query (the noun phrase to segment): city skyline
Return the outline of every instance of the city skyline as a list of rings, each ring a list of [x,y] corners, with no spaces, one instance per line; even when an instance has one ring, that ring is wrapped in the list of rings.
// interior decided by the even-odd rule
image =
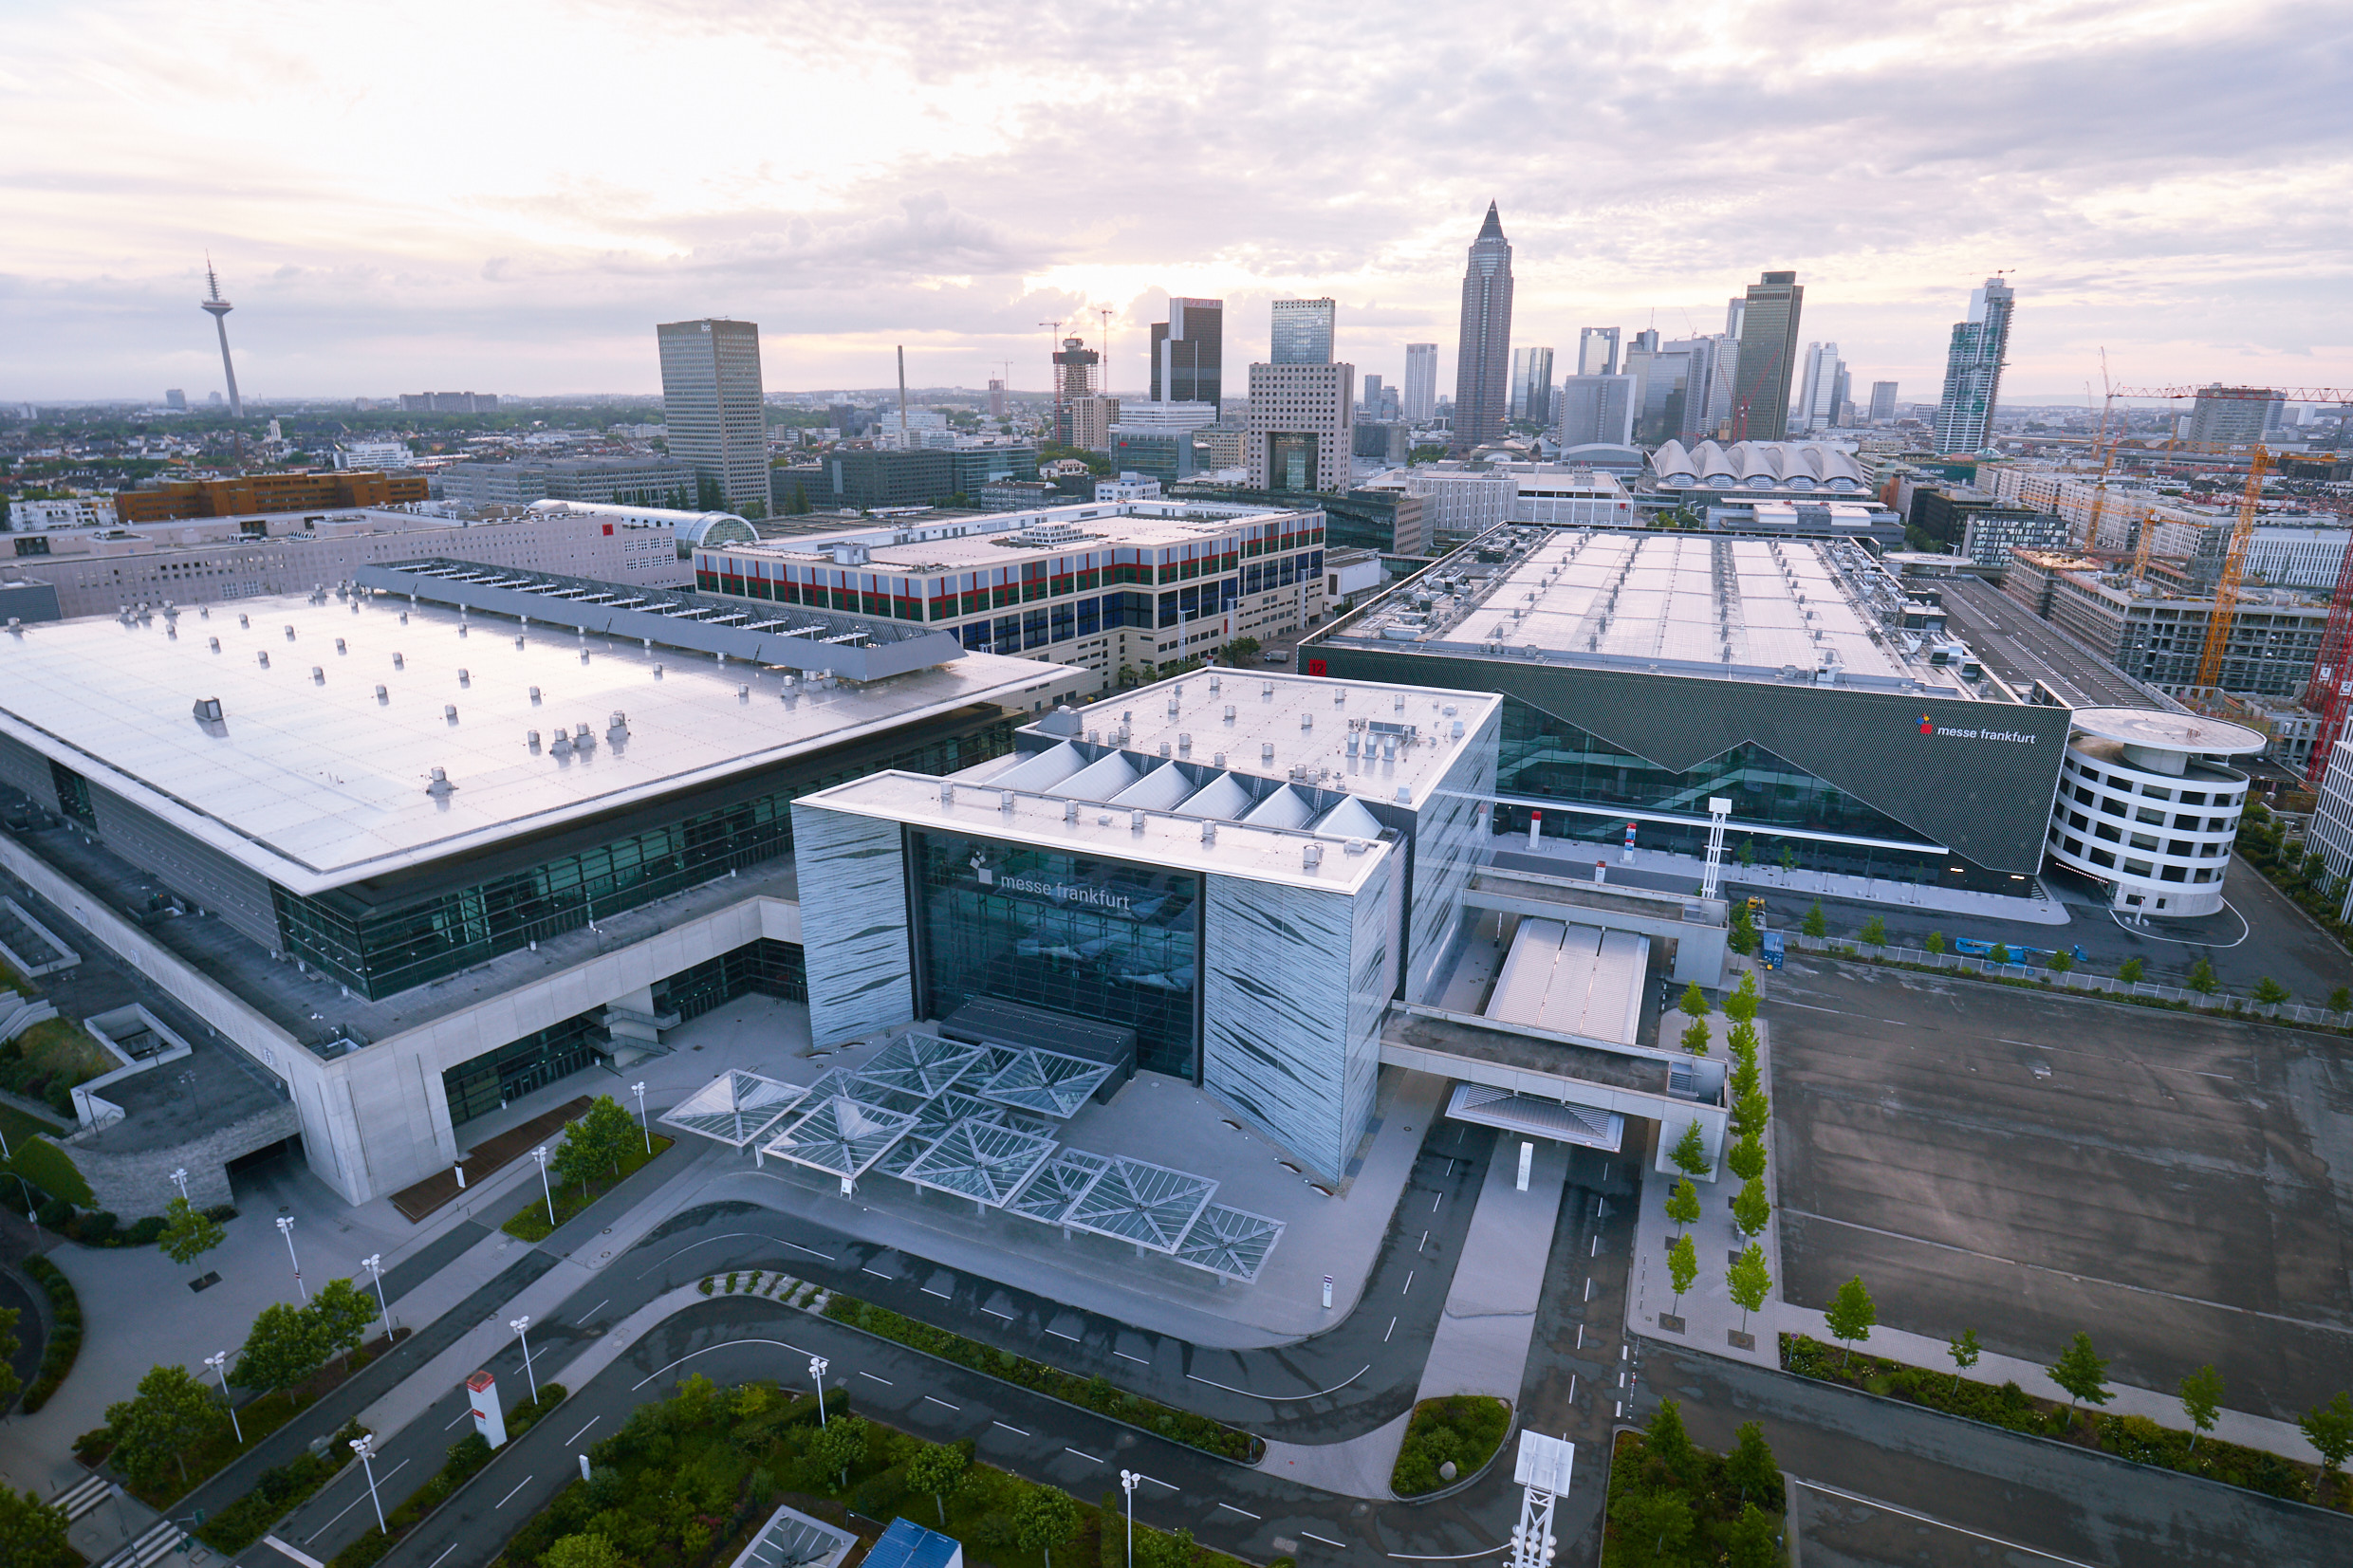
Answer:
[[[12,30],[18,86],[4,104],[19,223],[0,312],[12,349],[0,397],[139,399],[218,386],[217,343],[187,306],[208,247],[238,304],[238,377],[249,398],[365,395],[452,383],[525,395],[655,390],[643,323],[726,315],[763,322],[771,387],[879,386],[900,341],[917,380],[981,387],[1010,359],[1015,391],[1043,390],[1050,320],[1096,334],[1095,305],[1113,308],[1107,381],[1122,393],[1147,386],[1148,330],[1169,296],[1218,298],[1252,329],[1228,345],[1237,366],[1265,352],[1255,330],[1273,298],[1333,296],[1362,370],[1401,378],[1406,341],[1451,341],[1462,231],[1493,196],[1512,214],[1520,337],[1561,345],[1588,324],[1691,336],[1763,268],[1796,269],[1809,284],[1808,323],[1864,375],[1926,390],[1940,382],[1955,297],[2001,269],[2033,291],[2034,329],[2005,375],[2006,397],[2077,395],[2105,344],[2119,379],[2342,383],[2353,376],[2353,312],[2338,284],[2347,226],[2321,46],[2349,25],[2320,10],[2189,5],[2118,43],[2096,6],[2061,23],[1868,13],[1730,19],[1714,50],[1695,50],[1672,17],[1618,24],[1597,55],[1584,11],[1512,20],[1514,47],[1490,61],[1475,19],[1406,15],[1308,110],[1264,85],[1306,65],[1291,44],[1244,67],[1192,41],[1166,59],[1053,17],[1026,18],[1010,37],[977,9],[869,37],[713,9],[651,28],[634,11],[417,9],[398,28],[282,28],[254,4],[193,14],[115,1],[28,9]],[[1392,112],[1444,70],[1476,82],[1476,99],[1585,109],[1634,127],[1648,91],[1701,92],[1723,111],[1664,150],[1629,129],[1502,152],[1464,120],[1417,124]],[[557,143],[533,135],[499,63],[523,49],[580,95],[683,93],[748,117],[721,136],[688,121],[582,126]],[[1071,209],[1042,197],[1053,187],[1120,192],[1112,175],[1174,134],[1231,151],[1135,194]],[[1064,89],[1026,78],[1027,43],[1070,62],[1115,115],[1078,123],[1047,107]],[[1998,100],[1923,93],[1912,65],[1922,50]],[[1837,59],[1838,103],[1797,92],[1812,59]],[[769,131],[749,106],[784,91],[801,112]],[[871,103],[900,101],[914,112],[872,124]],[[1692,197],[1657,202],[1667,167]],[[284,65],[254,82],[256,51]]]

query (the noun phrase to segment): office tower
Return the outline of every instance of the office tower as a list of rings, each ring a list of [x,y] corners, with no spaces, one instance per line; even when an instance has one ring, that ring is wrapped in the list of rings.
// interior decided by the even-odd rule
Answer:
[[[1513,283],[1510,247],[1502,231],[1496,206],[1492,201],[1469,252],[1459,319],[1456,389],[1454,394],[1452,450],[1458,455],[1502,436],[1509,404],[1510,347]]]
[[[1081,394],[1071,397],[1063,411],[1067,429],[1065,444],[1078,450],[1091,452],[1108,452],[1112,427],[1121,420],[1121,399],[1102,394]]]
[[[1221,400],[1223,300],[1170,297],[1168,321],[1151,326],[1150,400],[1157,402],[1204,402],[1215,405]]]
[[[1750,286],[1740,306],[1738,387],[1729,434],[1733,440],[1779,441],[1786,438],[1788,430],[1790,386],[1797,369],[1795,350],[1805,291],[1794,271],[1767,271],[1758,284]]]
[[[1806,345],[1797,396],[1789,411],[1786,429],[1791,434],[1827,428],[1835,419],[1834,401],[1839,368],[1838,346],[1835,342],[1817,342]]]
[[[188,407],[184,389],[168,389],[165,395],[165,403],[167,408],[184,412]]]
[[[2286,400],[2282,392],[2264,388],[2211,384],[2199,390],[2194,402],[2186,439],[2196,445],[2246,445],[2257,443],[2281,427]]]
[[[1692,339],[1678,345],[1687,352],[1686,385],[1679,438],[1687,442],[1714,437],[1728,429],[1737,382],[1738,344],[1736,338],[1723,333]]]
[[[1246,459],[1251,488],[1271,490],[1340,491],[1350,483],[1354,440],[1354,366],[1343,363],[1253,364],[1251,368]]]
[[[1895,418],[1899,383],[1894,381],[1877,381],[1872,384],[1869,413],[1869,419],[1874,423],[1891,421]]]
[[[1655,328],[1637,332],[1625,355],[1625,371],[1635,384],[1634,439],[1650,446],[1679,437],[1686,432],[1690,379],[1693,367],[1694,342],[1688,340],[1663,343]]]
[[[1278,300],[1271,304],[1271,342],[1269,362],[1279,365],[1329,364],[1332,360],[1337,304],[1328,298],[1310,300]]]
[[[1637,384],[1633,377],[1621,374],[1569,376],[1561,387],[1559,438],[1564,449],[1592,443],[1625,445],[1632,443]]]
[[[1620,327],[1587,327],[1581,329],[1579,352],[1575,374],[1587,377],[1616,375],[1619,369]]]
[[[1370,418],[1378,419],[1383,386],[1383,378],[1378,374],[1368,374],[1363,378],[1361,401]]]
[[[1097,351],[1086,349],[1079,337],[1065,338],[1061,348],[1052,355],[1052,384],[1055,402],[1056,439],[1065,446],[1079,446],[1073,432],[1071,408],[1076,399],[1095,395],[1095,373],[1101,358]]]
[[[1434,343],[1407,343],[1406,348],[1406,366],[1401,413],[1408,423],[1425,424],[1435,417],[1436,411],[1437,345]]]
[[[1005,415],[1007,408],[1005,381],[1001,378],[990,378],[988,382],[990,416],[1001,418]]]
[[[1735,340],[1740,337],[1745,322],[1746,297],[1732,297],[1728,302],[1725,333]]]
[[[758,324],[723,318],[659,323],[657,330],[664,396],[668,454],[695,470],[701,504],[747,517],[765,516],[770,501]]]
[[[1986,445],[1990,436],[2014,304],[2014,292],[1998,275],[1972,293],[1967,320],[1954,324],[1948,353],[1948,363],[1934,427],[1934,444],[1940,453],[1974,452]]]
[[[1510,400],[1510,415],[1513,419],[1532,421],[1542,425],[1549,425],[1551,416],[1550,400],[1554,351],[1549,347],[1527,347],[1513,351]]]
[[[1843,360],[1837,362],[1835,381],[1832,395],[1833,425],[1844,427],[1852,424],[1851,378],[1848,366]]]
[[[216,276],[208,255],[207,267],[208,298],[199,302],[200,308],[212,316],[215,323],[227,386],[229,406],[232,416],[242,418],[242,405],[226,334],[225,318],[233,308],[232,304],[221,296]]]

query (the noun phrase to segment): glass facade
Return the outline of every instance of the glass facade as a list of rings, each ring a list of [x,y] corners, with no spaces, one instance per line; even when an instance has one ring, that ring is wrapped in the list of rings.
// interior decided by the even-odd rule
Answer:
[[[351,889],[305,897],[272,887],[285,950],[372,1000],[388,996],[586,924],[790,852],[790,802],[798,796],[873,772],[894,768],[942,775],[1007,753],[1015,719],[993,712],[986,722],[941,726],[941,731],[913,746],[826,753],[779,771],[771,789],[731,803],[693,810],[694,797],[674,803],[678,815],[485,880],[403,899],[395,888],[369,898]]]
[[[594,1046],[605,1034],[595,1011],[575,1016],[446,1070],[442,1073],[452,1126],[501,1108],[509,1101],[586,1067],[598,1060]]]
[[[1813,870],[1989,891],[2014,892],[2011,878],[1938,851],[1909,826],[1755,744],[1738,745],[1685,772],[1662,768],[1584,729],[1508,696],[1503,710],[1497,790],[1500,795],[1689,815],[1699,820],[1690,824],[1641,821],[1637,831],[1640,846],[1692,855],[1705,855],[1707,799],[1720,795],[1733,802],[1725,855],[1738,863],[1769,862]],[[1614,844],[1621,841],[1625,822],[1600,816],[1547,813],[1541,829],[1547,836]],[[1850,845],[1776,835],[1777,827],[1894,841],[1883,845]],[[1496,833],[1526,835],[1530,809],[1509,806],[1495,813]]]
[[[1139,1067],[1199,1081],[1197,984],[1201,887],[1198,876],[995,841],[910,831],[908,859],[917,909],[914,923],[918,1016],[941,1018],[978,996],[1006,1000],[1136,1030]]]
[[[752,993],[804,1003],[807,1000],[805,950],[798,944],[762,938],[677,973],[653,987],[654,1011],[658,1017],[676,1012],[682,1020],[694,1018],[737,997]]]

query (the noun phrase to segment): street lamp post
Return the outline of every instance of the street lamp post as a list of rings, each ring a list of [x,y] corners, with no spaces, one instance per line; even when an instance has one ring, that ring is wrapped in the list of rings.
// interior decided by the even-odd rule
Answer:
[[[215,1372],[219,1379],[232,1420],[232,1428],[241,1448],[242,1444],[241,1424],[227,1383],[225,1370],[229,1353],[223,1351],[203,1358],[204,1364]]]
[[[533,1156],[538,1165],[543,1180],[543,1189],[547,1203],[549,1222],[552,1228],[556,1223],[555,1212],[552,1201],[552,1194],[547,1176],[548,1152],[544,1145],[533,1150]]]
[[[189,1197],[186,1180],[189,1173],[185,1167],[179,1167],[170,1172],[170,1179],[176,1184],[181,1200],[185,1203],[189,1201]]]
[[[380,1312],[385,1323],[387,1334],[391,1332],[392,1326],[389,1320],[388,1307],[383,1291],[380,1254],[374,1254],[361,1260],[361,1265],[370,1271],[380,1301]]]
[[[1134,1561],[1133,1547],[1133,1497],[1136,1485],[1141,1476],[1137,1472],[1121,1469],[1120,1479],[1125,1502],[1126,1519],[1126,1551],[1127,1568],[1133,1568]]]
[[[380,1534],[388,1534],[372,1470],[373,1435],[365,1435],[350,1440],[350,1447],[361,1460],[368,1483],[371,1498],[379,1522]]]
[[[823,1390],[823,1378],[829,1366],[829,1360],[821,1356],[811,1356],[809,1363],[809,1370],[816,1388],[817,1396],[820,1407],[821,1428],[825,1425],[826,1419]]]
[[[308,1301],[307,1288],[304,1281],[291,1237],[294,1222],[291,1216],[280,1215],[275,1222],[286,1241],[287,1245],[295,1281],[301,1293],[303,1301],[306,1304]]]
[[[531,1319],[526,1315],[510,1321],[510,1326],[517,1334],[521,1343],[533,1402],[535,1405],[538,1398],[534,1372],[528,1341],[527,1328]]]
[[[639,1081],[630,1087],[637,1098],[640,1115],[641,1132],[644,1136],[646,1153],[651,1155],[650,1137],[650,1126],[647,1122],[645,1101],[646,1083]]]

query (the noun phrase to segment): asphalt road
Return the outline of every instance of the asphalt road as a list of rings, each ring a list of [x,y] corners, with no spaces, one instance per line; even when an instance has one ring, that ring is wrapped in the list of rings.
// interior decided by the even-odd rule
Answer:
[[[2160,1389],[2209,1360],[2224,1374],[2230,1407],[2287,1418],[2353,1384],[2353,1214],[2342,1173],[2353,1169],[2353,1079],[2344,1043],[2333,1038],[1794,956],[1769,987],[1786,1299],[1817,1307],[1859,1273],[1888,1325],[1944,1337],[1973,1326],[1991,1350],[2047,1363],[2078,1328],[2090,1332],[2118,1381]]]
[[[508,1533],[578,1473],[578,1452],[696,1370],[724,1384],[758,1376],[806,1386],[808,1354],[833,1361],[827,1386],[844,1388],[857,1407],[930,1438],[975,1437],[984,1458],[1093,1501],[1127,1467],[1162,1480],[1157,1506],[1139,1494],[1139,1518],[1192,1527],[1206,1541],[1262,1559],[1284,1554],[1386,1560],[1389,1554],[1488,1553],[1508,1535],[1518,1506],[1507,1462],[1463,1493],[1430,1504],[1380,1504],[1337,1497],[1196,1452],[768,1301],[721,1296],[671,1318],[507,1450],[388,1561],[413,1568],[464,1568],[490,1560]],[[1259,1352],[1207,1351],[863,1243],[746,1203],[707,1204],[678,1216],[644,1241],[533,1329],[534,1359],[548,1372],[650,1299],[710,1273],[759,1267],[825,1283],[1073,1371],[1090,1373],[1288,1441],[1334,1441],[1373,1430],[1409,1406],[1493,1134],[1447,1122],[1431,1131],[1363,1301],[1331,1332],[1293,1346]],[[1595,1461],[1561,1511],[1565,1561],[1597,1561],[1605,1430],[1616,1416],[1615,1374],[1632,1217],[1627,1162],[1581,1153],[1555,1232],[1538,1342],[1568,1351],[1533,1356],[1522,1406],[1527,1419],[1573,1437]],[[463,1392],[455,1390],[385,1444],[374,1466],[387,1511],[416,1489],[471,1428]],[[375,1518],[362,1474],[347,1471],[278,1529],[279,1538],[322,1561],[362,1534]],[[490,1362],[511,1401],[528,1390],[519,1350],[510,1345]],[[238,1556],[247,1568],[287,1568],[266,1541]],[[1573,1522],[1591,1539],[1579,1556],[1567,1544]]]
[[[2050,1559],[2101,1568],[2181,1564],[2278,1568],[2353,1561],[2353,1519],[2186,1476],[2140,1467],[2062,1444],[2007,1432],[1852,1391],[1647,1342],[1639,1411],[1646,1420],[1660,1397],[1675,1398],[1695,1439],[1711,1448],[1729,1448],[1742,1421],[1758,1421],[1795,1493],[1800,1539],[1794,1559],[1807,1568],[1970,1563],[2047,1564]]]
[[[1920,948],[1929,932],[2043,947],[2082,945],[2091,969],[2111,974],[2127,959],[2140,957],[2151,981],[2180,984],[2200,957],[2208,959],[2225,988],[2244,992],[2267,974],[2285,986],[2305,1005],[2321,1005],[2334,987],[2353,983],[2353,960],[2252,869],[2242,865],[2230,871],[2226,893],[2233,910],[2192,921],[2152,921],[2147,928],[2123,927],[2106,911],[2091,884],[2066,872],[2047,872],[2043,879],[2071,915],[2067,926],[2048,926],[1834,896],[1820,898],[1832,936],[1856,936],[1875,914],[1884,921],[1892,943]],[[1742,896],[1762,892],[1771,925],[1794,930],[1817,896],[1809,892],[1736,885],[1730,890]],[[1493,859],[1499,867],[1561,875],[1575,865],[1559,858],[1499,849]],[[1675,892],[1690,892],[1692,878],[1611,865],[1611,879]]]

